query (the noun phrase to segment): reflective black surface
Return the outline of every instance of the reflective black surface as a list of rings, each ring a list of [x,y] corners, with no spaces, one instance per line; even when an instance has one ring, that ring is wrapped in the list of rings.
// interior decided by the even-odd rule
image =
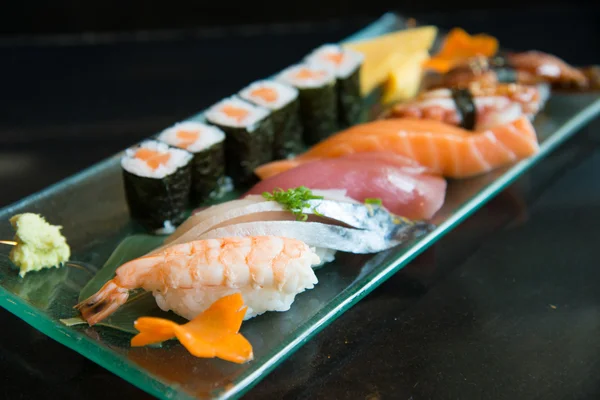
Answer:
[[[600,301],[597,247],[600,224],[600,123],[598,119],[410,265],[320,333],[248,393],[248,398],[450,399],[600,399]],[[292,26],[286,31],[263,29],[256,32],[223,31],[215,37],[177,37],[147,40],[114,39],[94,45],[76,40],[35,44],[17,43],[1,46],[0,88],[0,206],[9,204],[95,162],[234,91],[245,84],[293,62],[311,48],[323,42],[337,40],[358,29],[365,21],[356,20],[334,25]],[[40,333],[4,310],[0,312],[0,398],[148,398],[143,392]],[[548,50],[578,64],[600,63],[598,10],[582,9],[539,12],[429,15],[422,18],[448,28],[459,24],[470,31],[486,30],[499,37],[508,48]]]

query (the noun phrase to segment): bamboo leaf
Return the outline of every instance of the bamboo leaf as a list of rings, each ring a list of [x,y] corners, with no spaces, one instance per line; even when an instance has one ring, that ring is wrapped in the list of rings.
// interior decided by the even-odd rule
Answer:
[[[164,237],[148,235],[133,235],[124,239],[117,247],[105,264],[80,292],[79,301],[85,300],[99,290],[106,282],[114,277],[116,269],[124,263],[141,256],[163,244]],[[133,324],[136,319],[143,316],[153,316],[167,318],[179,323],[187,321],[171,312],[165,312],[159,309],[151,293],[141,290],[130,294],[129,300],[110,316],[96,325],[115,329],[134,334],[138,333]],[[74,326],[87,323],[80,318],[76,317],[61,320],[66,326]]]

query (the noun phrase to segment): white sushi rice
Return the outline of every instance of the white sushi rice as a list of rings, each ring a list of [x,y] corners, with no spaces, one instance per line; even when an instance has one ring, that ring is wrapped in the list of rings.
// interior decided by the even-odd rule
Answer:
[[[244,320],[247,320],[268,311],[277,311],[281,312],[289,310],[295,299],[296,293],[285,293],[273,288],[258,289],[246,288],[237,289],[232,288],[208,287],[201,290],[187,289],[171,290],[164,293],[155,292],[153,293],[158,306],[165,311],[171,310],[186,319],[191,320],[204,311],[213,303],[217,300],[225,296],[239,292],[241,293],[245,304],[248,308]],[[312,289],[313,285],[305,289]],[[302,288],[298,293],[305,291]]]
[[[304,63],[291,66],[282,71],[276,76],[276,80],[300,89],[311,88],[319,88],[324,86],[329,83],[333,83],[336,79],[335,71],[333,67],[311,65]],[[314,72],[323,74],[319,77],[305,78],[300,78],[296,75],[303,69],[307,69]]]
[[[298,97],[298,90],[291,86],[271,80],[261,80],[263,81],[258,81],[248,86],[240,91],[240,97],[243,99],[269,109],[274,110],[278,110],[290,103]],[[270,102],[261,97],[253,95],[253,92],[262,88],[266,88],[275,91],[277,94],[277,100]]]
[[[338,45],[332,44],[326,44],[316,49],[305,58],[307,63],[319,66],[328,66],[333,68],[337,77],[343,79],[347,78],[361,66],[364,60],[364,56],[362,53],[349,49],[345,49]],[[342,58],[341,63],[338,64],[327,57],[329,56],[342,54]]]
[[[318,280],[311,266],[320,263],[319,257],[312,251],[307,253],[302,257],[291,260],[285,267],[285,275],[286,279],[283,283],[276,286],[260,286],[256,284],[243,284],[235,281],[236,275],[229,278],[234,280],[223,286],[204,286],[187,289],[178,288],[160,292],[154,290],[153,294],[159,307],[165,311],[171,310],[189,321],[205,310],[217,300],[223,297],[237,292],[241,293],[245,304],[248,308],[244,319],[246,320],[269,311],[288,311],[296,295],[312,288],[317,284]],[[262,265],[263,269],[267,270],[273,267],[269,265]]]
[[[178,169],[188,164],[192,158],[192,154],[187,151],[181,149],[173,148],[164,143],[153,140],[148,140],[143,142],[139,145],[126,150],[124,155],[121,160],[121,164],[123,169],[137,176],[150,178],[161,179],[172,174]],[[143,160],[135,158],[136,151],[143,148],[163,153],[169,153],[170,157],[168,161],[157,168],[153,169]]]
[[[217,127],[198,122],[188,121],[178,123],[166,129],[158,136],[158,140],[175,147],[183,148],[190,152],[195,153],[205,150],[217,143],[219,143],[225,140],[225,133]],[[193,132],[198,134],[198,139],[190,144],[178,136],[178,133],[183,131],[188,132]]]
[[[236,96],[232,96],[217,103],[208,109],[208,111],[204,114],[208,121],[217,125],[238,128],[244,128],[251,132],[257,127],[260,122],[268,116],[270,112],[266,108],[254,105]],[[227,114],[222,109],[227,106],[244,109],[248,112],[247,116],[240,120]]]

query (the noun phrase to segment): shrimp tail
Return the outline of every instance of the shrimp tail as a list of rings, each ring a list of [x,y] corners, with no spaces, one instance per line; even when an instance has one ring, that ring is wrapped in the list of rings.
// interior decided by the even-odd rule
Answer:
[[[116,311],[118,308],[126,302],[129,296],[129,290],[118,285],[114,280],[110,280],[96,293],[87,299],[81,302],[74,307],[80,312],[83,319],[87,321],[90,326],[92,326],[106,318]]]

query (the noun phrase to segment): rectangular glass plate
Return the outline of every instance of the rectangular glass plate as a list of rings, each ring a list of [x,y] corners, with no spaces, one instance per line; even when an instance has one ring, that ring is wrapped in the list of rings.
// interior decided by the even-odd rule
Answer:
[[[317,272],[319,283],[316,288],[298,296],[290,311],[283,313],[268,313],[244,324],[242,331],[254,346],[255,360],[245,365],[238,365],[218,360],[197,359],[191,356],[176,342],[170,342],[159,348],[129,348],[129,334],[100,327],[65,327],[58,319],[71,317],[80,290],[93,275],[89,271],[66,267],[31,274],[21,280],[10,266],[5,250],[0,255],[0,305],[52,338],[69,347],[151,394],[166,399],[220,398],[227,399],[239,397],[305,342],[508,185],[600,112],[600,99],[594,94],[554,95],[535,122],[540,142],[540,153],[519,163],[477,178],[450,182],[445,205],[435,218],[436,229],[426,236],[397,248],[374,256],[340,255],[336,261]],[[0,211],[0,239],[10,238],[13,233],[7,219],[15,213],[36,212],[47,216],[52,222],[61,224],[73,250],[72,259],[100,268],[119,242],[133,231],[124,197],[118,154],[109,159]],[[393,14],[388,14],[347,40],[362,39],[376,36],[405,27],[404,20]]]

